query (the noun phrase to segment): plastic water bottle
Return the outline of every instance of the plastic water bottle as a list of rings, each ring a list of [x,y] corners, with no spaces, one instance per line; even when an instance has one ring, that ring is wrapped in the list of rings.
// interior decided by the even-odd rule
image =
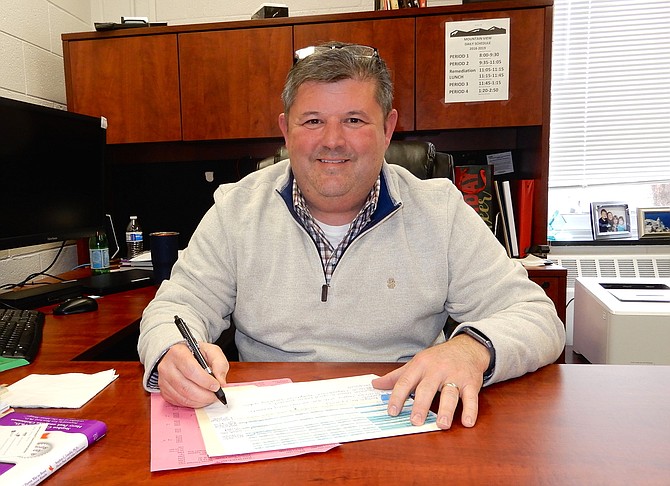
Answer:
[[[106,233],[102,230],[98,230],[95,235],[89,238],[89,252],[91,269],[93,276],[110,272],[110,264],[108,239]]]
[[[130,220],[127,226],[126,231],[127,259],[131,259],[139,254],[143,251],[143,234],[137,218],[137,216],[130,216]]]

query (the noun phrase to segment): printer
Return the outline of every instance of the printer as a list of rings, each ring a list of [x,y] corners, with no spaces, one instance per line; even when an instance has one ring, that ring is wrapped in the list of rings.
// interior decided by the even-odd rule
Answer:
[[[611,364],[645,364],[666,365],[670,364],[670,278],[633,278],[577,277],[575,281],[573,332],[573,350],[592,363]]]

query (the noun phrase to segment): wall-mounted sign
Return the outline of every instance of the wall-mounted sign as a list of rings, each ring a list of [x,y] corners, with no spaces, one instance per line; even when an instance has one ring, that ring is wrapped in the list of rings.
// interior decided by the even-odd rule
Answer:
[[[445,22],[445,103],[509,100],[509,58],[510,18],[505,18],[469,21]]]

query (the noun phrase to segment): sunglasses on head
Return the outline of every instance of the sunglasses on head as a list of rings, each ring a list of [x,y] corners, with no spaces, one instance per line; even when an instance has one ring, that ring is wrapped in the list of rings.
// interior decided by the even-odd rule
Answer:
[[[351,53],[358,57],[369,58],[378,57],[378,50],[374,47],[362,45],[330,45],[326,46],[320,45],[322,46],[308,46],[295,51],[294,56],[294,64],[301,60],[306,58],[311,55],[325,52],[336,49],[341,49]]]

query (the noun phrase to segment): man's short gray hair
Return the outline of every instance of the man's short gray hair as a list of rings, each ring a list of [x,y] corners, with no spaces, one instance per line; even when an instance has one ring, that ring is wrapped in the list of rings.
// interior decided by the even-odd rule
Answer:
[[[282,100],[285,114],[288,114],[295,100],[298,88],[305,82],[332,83],[348,79],[363,81],[371,80],[376,82],[376,100],[382,109],[385,120],[392,109],[393,99],[393,86],[390,73],[383,59],[376,54],[372,56],[361,56],[354,51],[345,48],[356,44],[351,44],[334,41],[319,45],[330,49],[319,49],[315,52],[297,61],[289,71],[282,94]]]

